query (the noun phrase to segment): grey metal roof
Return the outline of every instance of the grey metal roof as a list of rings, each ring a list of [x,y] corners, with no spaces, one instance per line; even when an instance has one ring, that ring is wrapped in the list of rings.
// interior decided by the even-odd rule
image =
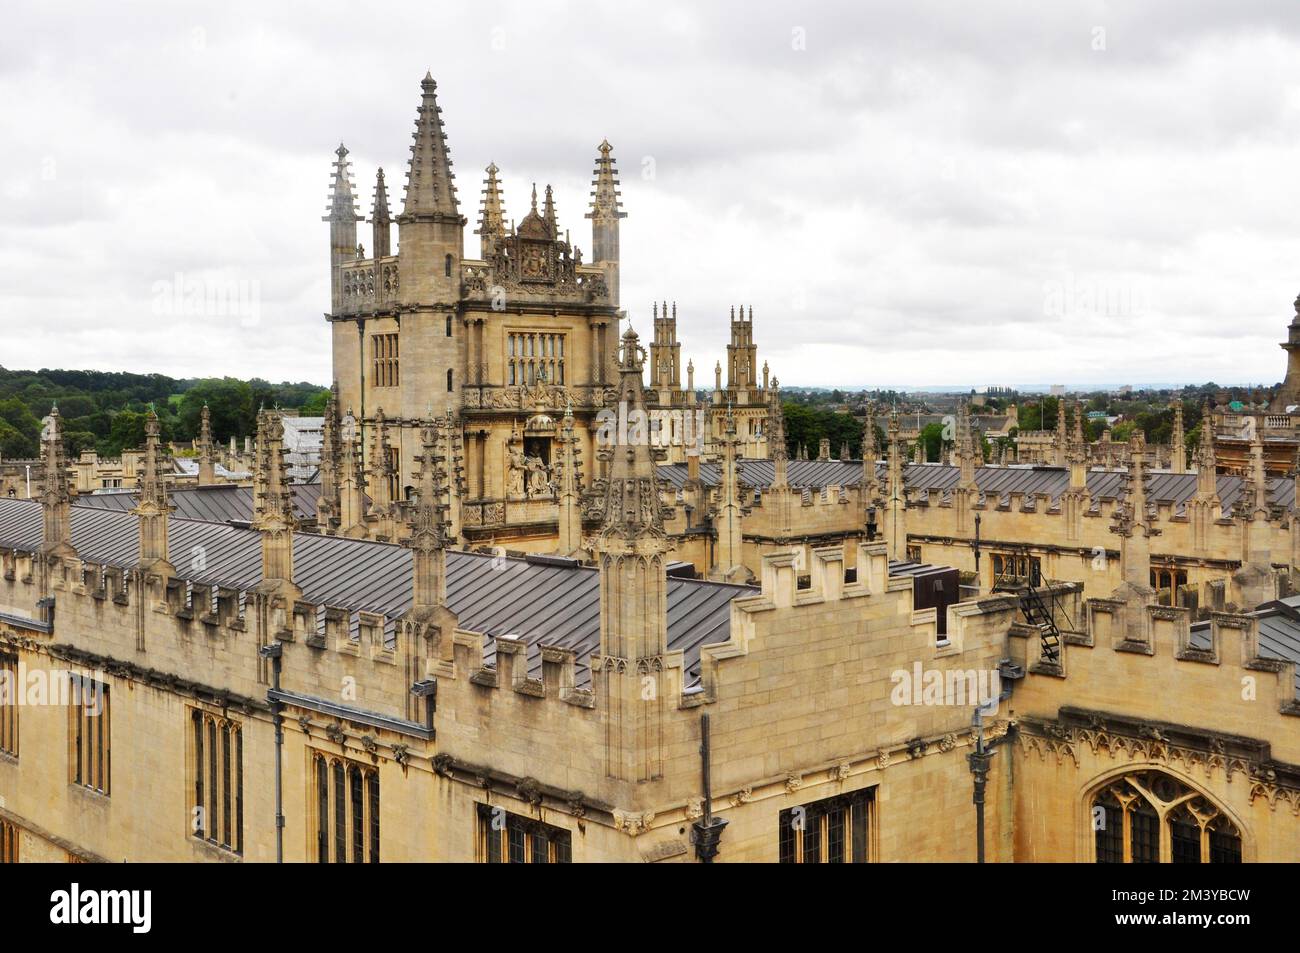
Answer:
[[[1253,614],[1258,617],[1258,640],[1259,652],[1262,657],[1294,662],[1298,665],[1295,680],[1296,688],[1300,691],[1300,594],[1265,603],[1256,608]],[[1203,622],[1192,625],[1191,642],[1193,646],[1208,649],[1210,645],[1210,622]]]
[[[991,501],[1006,495],[1045,494],[1055,501],[1069,486],[1068,468],[1044,466],[989,466],[976,468],[976,484]],[[791,461],[787,465],[787,480],[792,488],[859,485],[862,473],[862,461]],[[1158,471],[1147,473],[1146,491],[1149,501],[1182,505],[1196,493],[1197,476],[1193,473],[1179,474]],[[917,491],[944,491],[953,489],[960,479],[960,468],[945,464],[906,464],[903,477],[908,488]],[[1093,470],[1087,473],[1087,488],[1094,500],[1122,498],[1126,472]],[[763,459],[740,460],[741,483],[765,491],[774,479],[774,462]],[[1294,509],[1294,481],[1290,476],[1267,480],[1269,502],[1289,510]],[[1238,500],[1244,480],[1239,476],[1218,476],[1216,488],[1225,511]],[[686,463],[659,466],[659,475],[677,490],[683,487],[688,476]],[[717,465],[700,463],[700,479],[706,486],[715,486],[721,481]],[[887,465],[877,462],[877,479],[885,480]]]
[[[463,628],[490,636],[518,637],[530,646],[529,668],[540,675],[540,643],[572,648],[583,661],[599,647],[599,572],[593,567],[544,565],[517,558],[450,550],[448,554],[448,604]],[[322,605],[381,614],[392,620],[408,610],[412,602],[411,553],[400,545],[297,532],[294,537],[294,576],[306,600]],[[260,539],[258,532],[216,522],[175,518],[169,520],[169,558],[182,578],[243,590],[252,589],[261,579]],[[731,599],[756,593],[754,587],[669,577],[667,589],[668,648],[684,652],[689,684],[698,679],[700,646],[728,639]],[[132,566],[138,558],[137,518],[122,511],[80,506],[72,508],[72,542],[84,562],[118,567]],[[41,504],[37,501],[0,499],[0,547],[32,552],[40,545],[42,530]],[[580,686],[589,683],[589,671],[583,664],[577,673]],[[491,662],[493,643],[489,640],[485,654]]]
[[[168,500],[176,507],[175,517],[216,522],[249,522],[253,514],[253,492],[251,487],[217,484],[203,487],[179,487],[171,489]],[[75,498],[74,506],[126,511],[136,506],[136,492],[83,494]],[[320,489],[319,483],[293,483],[291,487],[296,514],[301,519],[314,520]]]

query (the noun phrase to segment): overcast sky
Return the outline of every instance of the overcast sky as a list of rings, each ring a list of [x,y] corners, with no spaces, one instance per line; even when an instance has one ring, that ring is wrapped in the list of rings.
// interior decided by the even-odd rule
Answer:
[[[706,384],[726,340],[729,305],[753,305],[759,354],[786,385],[1276,382],[1284,371],[1283,340],[1300,282],[1300,6],[1293,2],[999,3],[544,3],[289,4],[221,2],[9,5],[0,41],[0,191],[0,366],[66,367],[329,381],[327,199],[332,149],[346,141],[367,213],[376,166],[385,166],[397,212],[423,73],[437,79],[472,257],[482,169],[492,160],[502,169],[508,215],[522,218],[532,181],[554,184],[559,220],[590,259],[586,202],[597,142],[609,138],[623,178],[623,304],[637,330],[649,333],[651,300],[677,300],[682,349]],[[186,314],[185,283],[233,292],[229,313]]]

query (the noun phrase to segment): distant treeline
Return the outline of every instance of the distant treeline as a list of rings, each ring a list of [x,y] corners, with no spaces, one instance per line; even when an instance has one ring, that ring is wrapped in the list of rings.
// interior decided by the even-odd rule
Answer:
[[[156,374],[58,370],[20,371],[0,368],[0,459],[31,458],[38,456],[41,419],[57,404],[69,453],[75,455],[86,449],[96,449],[101,456],[112,457],[143,444],[145,417],[151,404],[159,417],[163,440],[192,441],[198,434],[201,411],[206,402],[210,412],[214,437],[218,442],[254,433],[259,407],[296,409],[304,415],[321,415],[329,391],[308,382],[273,384],[262,379],[242,380],[234,378],[178,379]]]

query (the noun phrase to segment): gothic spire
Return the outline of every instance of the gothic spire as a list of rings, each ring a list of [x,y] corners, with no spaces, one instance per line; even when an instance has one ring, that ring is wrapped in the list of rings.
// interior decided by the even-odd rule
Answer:
[[[1056,462],[1058,466],[1064,466],[1068,460],[1069,450],[1069,440],[1067,435],[1066,404],[1063,397],[1058,399],[1057,406],[1055,449],[1057,458]]]
[[[288,464],[284,456],[282,416],[279,412],[262,410],[258,415],[253,519],[250,526],[261,533],[262,547],[262,590],[294,593],[292,537],[297,525],[292,494],[287,476]]]
[[[436,95],[436,83],[428,73],[421,84],[422,94],[412,145],[403,210],[398,222],[420,220],[460,220],[451,160]]]
[[[197,443],[197,448],[199,453],[198,482],[199,486],[212,485],[215,481],[215,460],[214,445],[211,427],[211,414],[206,402],[201,410],[200,421],[200,431]]]
[[[58,409],[55,405],[43,422],[41,449],[43,475],[41,497],[43,516],[42,552],[51,555],[76,556],[71,541],[71,492],[68,484],[67,463]]]
[[[579,450],[571,401],[568,402],[558,431],[559,457],[557,497],[559,517],[558,522],[559,535],[558,552],[562,555],[568,555],[577,551],[581,546],[581,511],[580,507],[581,487],[578,458]]]
[[[161,472],[160,427],[156,412],[151,408],[147,413],[145,425],[146,438],[143,459],[143,471],[139,479],[136,506],[130,511],[137,516],[138,532],[139,565],[151,567],[168,563],[168,516],[175,508],[168,503],[166,489]]]
[[[445,465],[447,457],[439,448],[443,436],[437,419],[429,419],[421,428],[421,453],[416,459],[419,464],[418,479],[418,498],[412,511],[409,523],[410,532],[407,544],[412,551],[414,580],[413,605],[415,610],[425,610],[446,604],[446,550],[448,543],[447,505],[444,501],[447,491],[448,474]]]
[[[1187,468],[1183,406],[1181,400],[1175,400],[1172,406],[1174,413],[1173,427],[1171,438],[1171,470],[1175,473],[1185,473]]]
[[[865,498],[869,500],[874,497],[877,484],[877,462],[879,458],[879,445],[876,428],[874,403],[867,403],[863,428],[862,447],[861,453],[863,464],[862,484]]]
[[[599,154],[593,174],[590,209],[584,217],[593,221],[593,229],[599,224],[617,226],[618,220],[628,217],[623,210],[615,160],[612,156],[612,147],[606,139],[598,146]],[[613,258],[602,256],[598,241],[593,245],[593,261],[617,260],[617,247]]]
[[[553,239],[558,239],[558,226],[552,188],[548,183],[545,189],[545,194],[543,210],[543,218],[549,229]]]
[[[774,462],[774,471],[773,488],[784,488],[788,486],[788,465],[789,457],[784,414],[779,391],[779,384],[774,380],[769,392],[768,402],[767,439],[769,456]]]
[[[330,198],[323,221],[335,223],[355,223],[362,220],[356,209],[356,198],[350,170],[351,163],[348,159],[349,151],[341,142],[335,151],[336,159],[333,164]]]
[[[956,450],[960,468],[960,487],[964,489],[977,489],[975,473],[978,462],[971,425],[968,405],[964,400],[959,408],[957,421]]]
[[[622,210],[615,161],[611,156],[612,148],[606,139],[598,146],[599,154],[593,176],[590,209],[584,216],[592,223],[592,262],[604,265],[612,303],[617,306],[620,300],[620,254],[619,221],[627,216]]]
[[[375,259],[389,257],[391,253],[391,217],[384,172],[381,166],[377,172],[371,216],[372,232],[372,254]]]
[[[1195,454],[1197,470],[1197,498],[1208,500],[1217,497],[1217,465],[1214,442],[1214,432],[1208,400],[1204,407],[1200,427],[1201,433]]]
[[[319,473],[321,490],[317,502],[317,520],[320,531],[328,533],[338,527],[341,504],[340,498],[342,451],[338,405],[338,384],[336,380],[331,386],[324,411]]]
[[[372,439],[369,466],[368,482],[372,504],[370,516],[381,519],[388,516],[393,501],[391,491],[391,481],[392,471],[387,419],[380,407],[376,412],[371,435]]]
[[[341,420],[339,437],[342,457],[340,482],[338,524],[344,534],[355,537],[366,535],[365,477],[362,458],[362,451],[355,416],[350,408]]]
[[[648,438],[642,376],[645,354],[635,331],[629,326],[623,335],[619,365],[620,379],[618,404],[626,408],[627,434],[617,434],[604,451],[608,458],[604,494],[602,538],[619,537],[630,541],[642,537],[662,537],[664,533],[655,458]]]
[[[480,236],[481,256],[486,261],[495,251],[498,244],[505,236],[505,217],[502,190],[497,177],[499,170],[495,163],[490,163],[486,168],[486,176],[482,193],[482,207],[480,213],[479,226],[474,232]]]

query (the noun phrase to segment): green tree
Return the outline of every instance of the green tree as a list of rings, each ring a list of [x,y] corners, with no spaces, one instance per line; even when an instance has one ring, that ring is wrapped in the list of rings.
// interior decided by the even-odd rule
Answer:
[[[108,439],[98,442],[98,451],[103,457],[114,458],[119,457],[123,450],[140,448],[144,446],[146,414],[131,410],[122,410],[114,418]]]
[[[232,378],[200,380],[187,390],[181,400],[176,429],[181,439],[196,439],[199,433],[202,409],[205,403],[209,409],[214,441],[221,442],[232,436],[252,435],[256,428],[256,415],[258,407],[255,403],[252,386],[247,382]]]
[[[944,429],[943,425],[939,423],[932,423],[924,426],[920,433],[919,441],[923,449],[925,462],[937,462],[941,460],[944,441],[943,435]]]
[[[0,421],[7,423],[18,436],[9,438],[10,449],[5,449],[5,457],[31,458],[37,456],[41,425],[40,421],[22,400],[17,398],[0,399]]]
[[[25,435],[5,419],[0,418],[0,458],[7,459],[30,459],[36,456],[33,444]]]
[[[300,413],[304,416],[323,416],[331,392],[327,389],[320,389],[306,399],[300,406]]]

